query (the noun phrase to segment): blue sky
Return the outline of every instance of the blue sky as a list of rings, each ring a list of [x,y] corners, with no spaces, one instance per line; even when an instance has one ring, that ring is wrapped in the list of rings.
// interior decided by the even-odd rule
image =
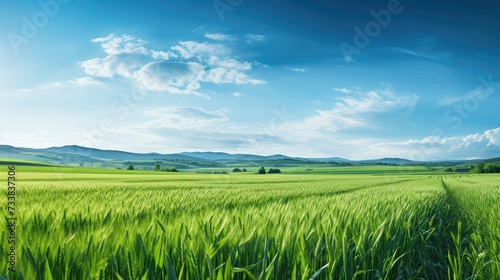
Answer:
[[[226,0],[204,1],[110,1],[42,0],[38,1],[4,1],[0,10],[1,23],[0,66],[0,144],[37,148],[75,144],[95,148],[145,152],[217,151],[268,155],[280,153],[292,156],[319,157],[337,156],[355,159],[398,157],[421,160],[500,157],[500,125],[498,111],[500,100],[500,4],[490,1],[376,1],[272,1]]]

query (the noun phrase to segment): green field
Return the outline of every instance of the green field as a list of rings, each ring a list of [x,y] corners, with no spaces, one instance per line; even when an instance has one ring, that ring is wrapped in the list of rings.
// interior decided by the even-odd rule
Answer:
[[[2,238],[0,271],[10,279],[357,279],[500,279],[500,176],[487,174],[475,175],[443,174],[424,167],[397,167],[379,166],[316,168],[309,169],[298,167],[287,169],[281,174],[258,175],[253,172],[225,174],[174,173],[73,168],[54,166],[17,166],[16,214],[17,218],[17,273],[8,273],[9,233],[6,226],[2,226]],[[6,216],[7,194],[5,186],[0,202]],[[6,183],[8,167],[0,165]]]

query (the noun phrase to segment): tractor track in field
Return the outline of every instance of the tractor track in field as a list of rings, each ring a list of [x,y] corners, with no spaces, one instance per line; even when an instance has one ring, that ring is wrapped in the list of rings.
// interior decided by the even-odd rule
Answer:
[[[458,279],[456,274],[460,275],[461,279],[470,279],[465,277],[465,274],[470,274],[470,268],[465,261],[465,255],[468,250],[468,247],[471,245],[468,241],[472,231],[464,217],[464,211],[456,198],[456,194],[451,190],[442,177],[440,177],[441,183],[447,194],[447,201],[450,207],[448,215],[449,216],[447,230],[448,234],[443,238],[447,241],[442,246],[443,252],[447,252],[452,255],[448,257],[449,261],[448,263],[449,269],[451,268],[453,275],[448,275],[449,279]],[[463,267],[461,267],[460,273],[457,273],[451,264],[452,260],[461,262]]]
[[[463,225],[464,221],[463,216],[463,211],[459,203],[454,194],[446,184],[443,178],[441,176],[440,180],[442,185],[446,192],[447,196],[447,200],[450,206],[450,215],[452,219],[456,222],[460,221]]]

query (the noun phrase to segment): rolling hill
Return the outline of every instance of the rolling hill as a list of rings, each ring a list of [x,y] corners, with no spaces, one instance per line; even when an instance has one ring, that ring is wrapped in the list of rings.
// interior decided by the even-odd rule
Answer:
[[[176,166],[181,169],[222,167],[227,164],[236,164],[236,163],[257,165],[260,163],[274,163],[279,161],[283,164],[295,165],[306,164],[374,164],[409,165],[447,165],[476,164],[482,162],[496,162],[500,160],[499,158],[486,159],[442,161],[436,162],[418,162],[400,158],[387,158],[364,160],[360,160],[356,161],[338,157],[320,158],[309,158],[291,157],[284,155],[278,154],[266,156],[249,154],[232,154],[220,152],[186,152],[169,154],[153,153],[136,153],[114,150],[104,150],[73,145],[41,149],[25,148],[6,145],[0,145],[0,158],[41,162],[53,164],[64,164],[78,166],[103,167],[109,167],[120,168],[130,164],[149,166],[157,162],[161,162],[164,165]]]

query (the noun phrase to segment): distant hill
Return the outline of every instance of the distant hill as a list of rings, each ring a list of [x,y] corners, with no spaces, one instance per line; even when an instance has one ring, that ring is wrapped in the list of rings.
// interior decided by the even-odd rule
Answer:
[[[289,157],[282,155],[263,156],[247,154],[231,154],[219,152],[187,152],[170,154],[150,153],[136,153],[114,150],[104,150],[73,145],[58,147],[52,147],[43,149],[21,148],[5,145],[0,145],[0,157],[7,158],[30,160],[36,160],[54,163],[65,163],[113,161],[128,161],[151,160],[163,160],[190,161],[213,162],[227,163],[230,162],[246,162],[270,160],[284,159]]]
[[[417,163],[416,161],[408,160],[409,159],[395,158],[382,158],[380,159],[362,160],[358,161],[358,162],[371,164],[375,163],[392,164],[404,165]]]
[[[53,147],[45,149],[41,149],[38,151],[51,152],[58,154],[69,154],[86,156],[102,160],[151,160],[163,158],[191,160],[196,160],[193,158],[186,156],[175,154],[166,155],[157,153],[148,153],[144,154],[127,152],[114,150],[103,150],[72,145],[73,146]]]
[[[155,162],[160,162],[165,165],[171,165],[183,168],[204,167],[219,167],[224,164],[243,163],[267,163],[279,161],[296,165],[301,164],[320,164],[324,163],[333,164],[380,164],[413,165],[474,164],[482,162],[499,162],[500,158],[465,160],[434,161],[424,162],[413,161],[401,158],[387,158],[363,160],[351,160],[339,157],[317,158],[311,158],[291,157],[284,155],[278,154],[266,156],[249,154],[232,154],[220,152],[186,152],[170,154],[152,153],[136,153],[114,150],[104,150],[73,145],[40,149],[24,148],[5,145],[0,145],[0,158],[42,162],[54,164],[64,164],[100,167],[114,167],[119,168],[126,164],[137,164],[150,165]]]
[[[20,154],[21,152],[20,148],[17,148],[12,146],[4,145],[0,145],[0,153],[3,154]]]
[[[313,161],[328,162],[354,162],[351,160],[339,157],[330,157],[328,158],[308,158],[308,159]],[[301,158],[296,158],[299,159]]]
[[[231,154],[219,152],[184,152],[179,154],[180,155],[188,156],[188,157],[200,159],[213,162],[235,162],[256,161],[273,160],[289,158],[287,156],[281,155],[261,156],[257,155],[245,154]]]

